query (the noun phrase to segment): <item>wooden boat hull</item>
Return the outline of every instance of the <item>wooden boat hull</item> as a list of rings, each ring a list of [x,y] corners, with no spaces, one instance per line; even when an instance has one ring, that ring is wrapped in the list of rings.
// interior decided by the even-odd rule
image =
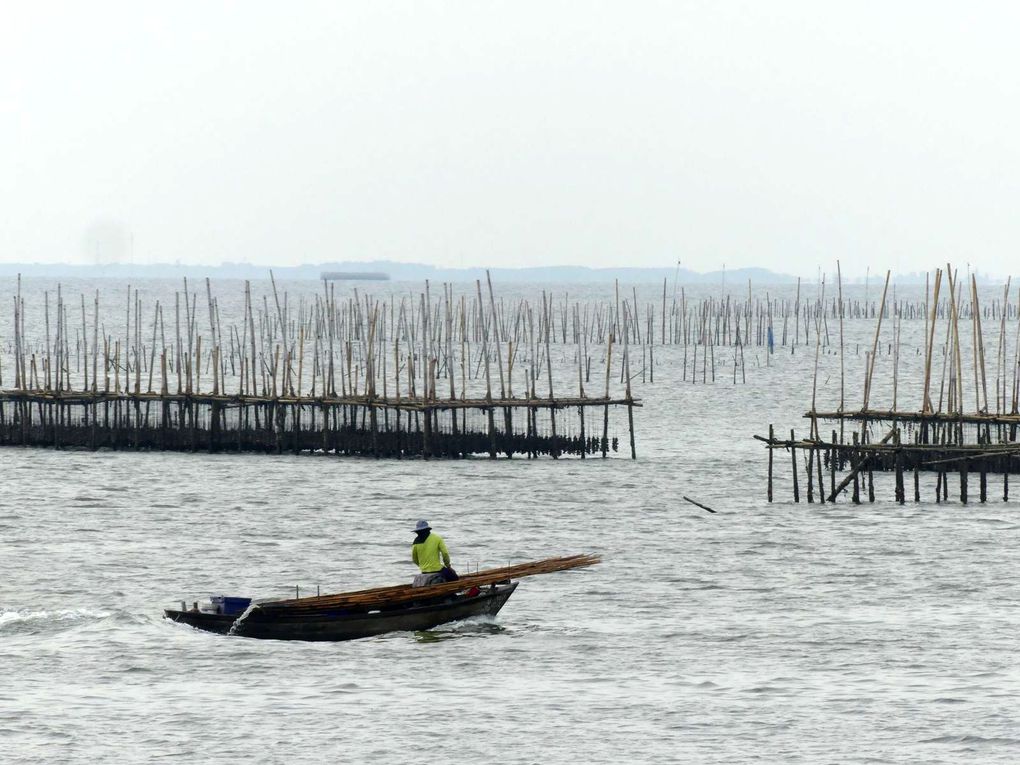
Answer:
[[[412,631],[427,630],[445,623],[480,616],[491,616],[497,614],[518,586],[516,582],[487,587],[474,597],[458,596],[445,598],[437,602],[418,602],[407,608],[357,613],[342,612],[311,616],[267,616],[256,608],[238,624],[233,634],[246,637],[266,639],[316,641],[339,641],[363,638],[395,631]],[[163,617],[203,630],[228,635],[240,615],[225,615],[167,609]]]

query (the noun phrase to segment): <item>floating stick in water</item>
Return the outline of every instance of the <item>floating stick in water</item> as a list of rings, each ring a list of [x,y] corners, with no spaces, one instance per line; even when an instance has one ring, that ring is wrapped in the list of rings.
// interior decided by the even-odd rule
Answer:
[[[707,511],[707,512],[715,514],[717,512],[711,508],[696,501],[686,496],[682,496],[682,499],[698,507]]]

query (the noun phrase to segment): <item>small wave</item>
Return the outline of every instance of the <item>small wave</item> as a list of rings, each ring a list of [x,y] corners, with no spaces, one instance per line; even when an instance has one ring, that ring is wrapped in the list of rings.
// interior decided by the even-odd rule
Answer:
[[[1002,525],[1015,528],[1015,523],[1014,521],[1001,518],[991,517],[973,518],[973,522],[984,524]]]
[[[754,633],[736,633],[732,635],[715,635],[714,638],[717,642],[725,643],[730,642],[740,642],[755,637]]]
[[[979,744],[985,744],[1007,746],[1020,746],[1020,739],[1004,737],[985,737],[974,735],[958,735],[954,736],[942,736],[930,739],[922,740],[921,743],[958,744],[964,744],[968,745]]]
[[[418,631],[414,633],[415,642],[430,643],[446,640],[497,635],[504,634],[508,630],[496,621],[494,616],[478,616],[458,621],[429,630]]]
[[[30,610],[0,609],[0,636],[62,631],[84,623],[106,618],[111,614],[107,612],[87,609]]]

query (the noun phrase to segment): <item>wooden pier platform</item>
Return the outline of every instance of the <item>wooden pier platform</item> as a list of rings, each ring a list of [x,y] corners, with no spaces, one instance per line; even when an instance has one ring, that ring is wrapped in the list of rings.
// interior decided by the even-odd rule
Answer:
[[[91,321],[85,295],[68,300],[58,284],[54,301],[43,291],[40,311],[27,306],[19,276],[14,297],[13,342],[0,343],[0,445],[224,452],[318,452],[385,457],[605,456],[619,450],[619,439],[610,426],[611,412],[625,408],[630,457],[636,458],[632,380],[646,371],[631,372],[630,343],[641,344],[641,322],[625,300],[597,321],[587,310],[557,313],[551,296],[542,291],[540,307],[523,300],[497,302],[490,279],[475,282],[474,294],[456,295],[447,283],[435,300],[428,281],[419,295],[338,295],[334,282],[323,282],[321,293],[281,294],[270,271],[270,292],[254,295],[249,281],[223,316],[208,279],[201,309],[198,292],[184,280],[182,292],[173,292],[172,315],[157,298],[150,312],[144,309],[138,289],[128,287],[122,319],[101,316],[99,291],[91,299]],[[604,357],[604,377],[592,369],[594,350]],[[556,393],[556,378],[575,392]],[[35,325],[26,326],[26,315],[35,316]],[[14,379],[4,388],[4,371]],[[603,395],[586,395],[586,385]],[[209,333],[200,330],[206,314]]]
[[[148,393],[0,391],[0,445],[97,449],[283,453],[317,452],[382,457],[460,458],[476,455],[513,457],[608,455],[619,450],[618,439],[609,434],[610,408],[640,406],[640,400],[620,398],[526,398],[434,400],[412,397],[382,399],[365,396],[318,397]],[[594,408],[599,427],[586,429],[585,412]],[[632,433],[631,456],[636,457]]]

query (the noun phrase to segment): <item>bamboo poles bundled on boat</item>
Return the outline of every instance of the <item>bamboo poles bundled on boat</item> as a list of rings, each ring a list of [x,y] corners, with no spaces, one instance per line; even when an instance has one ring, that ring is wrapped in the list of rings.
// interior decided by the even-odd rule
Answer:
[[[591,566],[601,562],[600,556],[592,554],[577,554],[482,570],[472,574],[463,575],[456,581],[424,587],[415,587],[403,585],[375,588],[352,592],[259,603],[256,607],[265,613],[277,617],[306,617],[318,614],[333,614],[344,611],[365,611],[403,605],[413,601],[444,597],[476,587],[482,587],[515,579]]]

